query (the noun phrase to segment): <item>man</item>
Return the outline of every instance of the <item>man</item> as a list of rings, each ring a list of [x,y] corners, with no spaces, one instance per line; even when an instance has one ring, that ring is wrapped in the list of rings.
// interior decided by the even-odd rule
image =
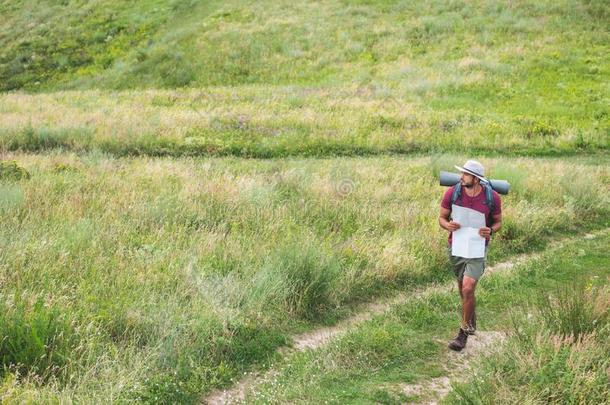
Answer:
[[[458,351],[462,350],[466,345],[468,335],[474,335],[476,327],[475,302],[475,288],[477,283],[484,271],[488,245],[492,235],[500,229],[502,224],[501,205],[499,194],[495,191],[491,190],[491,186],[484,175],[484,168],[478,161],[468,160],[463,167],[455,166],[461,173],[459,194],[454,195],[454,190],[458,185],[449,188],[444,195],[441,204],[439,220],[440,226],[449,232],[449,257],[457,280],[462,306],[462,317],[460,329],[456,338],[449,343],[449,348]],[[452,232],[460,228],[460,224],[450,219],[452,203],[452,199],[456,199],[454,204],[470,208],[483,213],[486,219],[486,226],[479,229],[479,235],[485,239],[485,253],[483,258],[464,258],[451,255]],[[486,194],[485,187],[489,187],[491,193]]]

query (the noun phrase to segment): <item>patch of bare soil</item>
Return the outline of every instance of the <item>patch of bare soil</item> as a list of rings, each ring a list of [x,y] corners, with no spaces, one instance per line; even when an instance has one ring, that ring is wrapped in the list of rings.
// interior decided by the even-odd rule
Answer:
[[[254,373],[244,375],[246,376],[239,381],[236,385],[226,390],[217,390],[212,392],[204,401],[205,404],[214,405],[230,404],[241,403],[245,398],[246,392],[253,386],[255,382],[260,382],[260,376]]]
[[[384,313],[392,306],[397,304],[405,299],[404,295],[400,294],[397,296],[384,302],[375,302],[368,304],[364,310],[340,322],[334,326],[322,328],[308,332],[299,335],[293,336],[293,348],[298,351],[302,351],[308,349],[316,349],[345,333],[353,327],[359,324],[369,320],[374,316]]]

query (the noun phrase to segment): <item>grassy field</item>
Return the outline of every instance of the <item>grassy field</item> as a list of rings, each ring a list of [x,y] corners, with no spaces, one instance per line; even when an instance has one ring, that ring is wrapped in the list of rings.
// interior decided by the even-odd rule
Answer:
[[[576,1],[512,2],[486,1],[472,2],[439,0],[431,2],[378,1],[266,2],[198,2],[155,1],[143,6],[109,0],[93,2],[70,1],[37,8],[27,2],[5,2],[0,8],[3,29],[0,36],[0,89],[8,91],[0,95],[0,149],[36,151],[59,147],[74,150],[99,150],[119,155],[230,155],[254,157],[350,155],[471,150],[485,153],[555,155],[607,150],[610,145],[608,81],[602,79],[610,74],[606,2]]]
[[[454,383],[455,390],[442,402],[449,404],[542,403],[567,403],[598,404],[610,401],[610,388],[607,377],[608,360],[607,356],[610,319],[607,305],[610,259],[607,248],[610,237],[607,233],[596,240],[573,242],[561,251],[554,251],[511,270],[510,274],[498,273],[481,278],[477,300],[480,333],[491,330],[509,333],[505,347],[493,346],[471,365],[471,369],[454,370],[462,380]],[[408,300],[362,326],[324,349],[300,353],[281,363],[276,374],[247,395],[247,403],[374,403],[389,404],[416,403],[432,399],[429,392],[414,395],[405,393],[404,385],[420,383],[446,375],[443,365],[454,362],[447,353],[446,343],[454,336],[458,324],[459,302],[457,290],[449,292],[439,292]]]
[[[437,173],[473,157],[483,161],[491,178],[507,179],[513,187],[505,201],[504,224],[490,251],[491,262],[544,247],[549,239],[607,227],[610,220],[610,106],[608,1],[458,1],[324,0],[315,2],[154,0],[145,2],[12,0],[0,4],[0,400],[10,402],[195,402],[212,389],[229,385],[247,370],[268,367],[293,333],[333,323],[353,312],[362,302],[450,278],[444,251],[446,236],[436,224],[441,194]],[[395,337],[409,337],[409,322],[386,335],[387,355],[397,353]],[[411,342],[437,354],[424,340]]]
[[[2,355],[7,388],[16,389],[15,398],[39,401],[70,399],[77,401],[136,400],[191,402],[213,387],[224,385],[255,363],[263,367],[274,357],[275,348],[287,343],[288,334],[342,317],[353,304],[396,288],[405,289],[449,277],[445,255],[446,233],[439,230],[436,218],[442,190],[434,174],[466,159],[462,155],[415,159],[390,157],[368,158],[253,160],[229,159],[115,158],[104,154],[45,154],[17,154],[6,157],[17,162],[3,170],[0,238],[3,332]],[[582,159],[485,159],[492,176],[510,179],[515,191],[505,199],[505,224],[490,255],[491,261],[544,245],[550,236],[608,225],[608,188],[610,180],[608,165],[597,165],[598,158]],[[30,176],[16,179],[24,170]]]

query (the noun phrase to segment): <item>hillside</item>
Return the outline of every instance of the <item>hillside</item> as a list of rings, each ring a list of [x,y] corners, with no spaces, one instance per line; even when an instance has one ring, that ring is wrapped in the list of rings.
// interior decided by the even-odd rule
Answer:
[[[448,90],[487,81],[491,88],[478,90],[483,99],[501,82],[532,84],[527,76],[544,74],[547,82],[560,72],[565,90],[572,83],[595,84],[595,78],[607,74],[608,8],[603,2],[548,1],[544,2],[450,1],[416,2],[394,1],[339,1],[305,2],[299,5],[286,1],[229,2],[161,0],[134,3],[106,0],[92,2],[65,0],[60,2],[7,1],[2,4],[1,73],[2,90],[19,89],[113,88],[172,88],[184,86],[235,85],[253,83],[270,85],[285,84],[329,85],[342,83],[379,81],[402,90]]]
[[[96,104],[121,104],[121,110],[138,108],[142,101],[155,107],[152,115],[143,110],[146,123],[135,125],[126,136],[130,140],[144,136],[148,142],[127,146],[125,139],[93,142],[93,147],[119,154],[224,155],[257,156],[351,154],[467,149],[542,154],[607,149],[609,145],[608,77],[610,68],[607,2],[548,1],[542,2],[451,1],[417,2],[393,1],[326,1],[297,4],[285,1],[184,2],[159,0],[142,4],[115,1],[40,3],[8,1],[0,5],[0,89],[47,93],[62,90],[79,90],[68,98],[87,99],[88,112],[100,116]],[[41,149],[14,138],[28,129],[54,139],[41,147],[93,148],[82,140],[106,136],[97,121],[76,115],[70,126],[59,124],[55,118],[33,116],[26,106],[39,103],[62,106],[64,96],[27,100],[23,109],[24,100],[10,92],[0,99],[1,112],[15,113],[2,126],[4,149]],[[169,114],[176,124],[168,128],[152,124],[159,115]],[[141,101],[139,93],[118,93],[114,91],[144,89],[154,92]],[[109,123],[113,134],[125,132],[125,126]],[[200,114],[185,119],[194,108]],[[222,100],[205,100],[216,93]],[[55,136],[53,131],[73,132]]]

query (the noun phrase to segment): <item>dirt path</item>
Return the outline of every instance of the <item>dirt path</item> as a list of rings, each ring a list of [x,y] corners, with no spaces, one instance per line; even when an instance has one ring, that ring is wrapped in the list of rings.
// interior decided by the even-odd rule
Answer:
[[[389,308],[402,302],[406,299],[407,295],[403,293],[393,297],[370,303],[363,310],[331,327],[325,327],[301,334],[292,337],[293,344],[291,348],[284,348],[280,349],[284,356],[289,356],[291,353],[317,349],[344,334],[358,325],[369,320],[374,316],[385,313]],[[242,403],[245,399],[246,393],[259,384],[274,377],[276,371],[272,369],[264,373],[253,372],[245,374],[243,378],[232,387],[224,390],[217,390],[212,392],[202,400],[204,404],[212,405]],[[479,331],[475,336],[469,339],[467,348],[459,353],[450,353],[451,363],[465,368],[472,357],[477,356],[492,344],[505,338],[500,332],[487,332]],[[410,395],[421,395],[417,393],[427,393],[426,397],[441,398],[449,392],[451,375],[416,384],[402,386],[404,393]],[[507,271],[518,265],[541,256],[543,252],[518,255],[505,262],[498,263],[485,269],[486,274],[501,271]],[[441,291],[449,291],[455,287],[453,282],[441,284],[433,284],[409,293],[410,298],[427,295]],[[574,239],[573,237],[566,237],[550,243],[545,250],[560,248],[566,243]],[[602,233],[608,232],[608,228],[594,233],[590,233],[579,237],[587,239],[591,239]],[[437,403],[433,400],[427,403]]]
[[[405,299],[405,295],[401,293],[396,296],[367,304],[363,310],[344,320],[331,327],[325,327],[301,334],[292,336],[293,345],[289,348],[281,348],[282,355],[287,356],[294,352],[300,352],[308,349],[314,350],[324,345],[350,330],[354,327],[370,319],[374,316],[385,312],[392,306],[401,302]],[[220,390],[214,391],[202,401],[203,403],[214,405],[239,403],[244,400],[246,392],[253,387],[273,377],[274,371],[270,370],[263,374],[255,372],[246,374],[236,385],[226,390]]]
[[[406,396],[420,396],[419,404],[431,405],[435,405],[451,391],[451,381],[460,381],[464,378],[469,376],[470,363],[483,354],[488,353],[491,348],[500,346],[505,341],[507,337],[505,333],[496,331],[477,331],[476,335],[469,337],[467,346],[460,352],[455,352],[448,350],[445,369],[447,375],[427,380],[414,384],[404,384],[400,385],[400,389]],[[443,345],[447,344],[446,340],[437,340]]]

